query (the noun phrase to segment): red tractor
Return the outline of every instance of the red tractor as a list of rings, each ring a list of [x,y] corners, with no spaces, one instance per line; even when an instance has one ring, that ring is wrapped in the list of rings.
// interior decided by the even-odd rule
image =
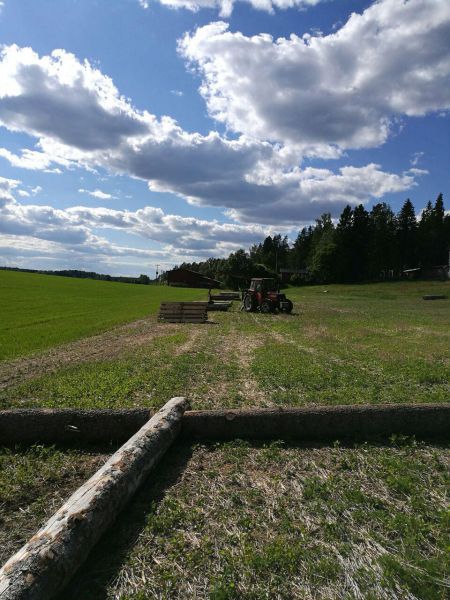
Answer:
[[[258,310],[263,313],[269,313],[279,311],[287,313],[291,313],[293,308],[293,304],[284,294],[280,293],[279,288],[275,280],[267,278],[253,278],[249,288],[242,293],[242,308],[247,312],[253,312]]]

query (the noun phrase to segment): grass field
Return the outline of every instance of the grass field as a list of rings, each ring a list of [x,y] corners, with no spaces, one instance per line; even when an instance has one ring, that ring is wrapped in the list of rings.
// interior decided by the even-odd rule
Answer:
[[[379,447],[366,444],[355,448],[286,446],[277,442],[263,446],[254,446],[241,442],[173,449],[117,524],[98,546],[92,558],[64,594],[64,600],[96,600],[100,598],[130,600],[189,598],[220,600],[300,599],[344,600],[446,600],[448,592],[448,573],[449,515],[446,495],[449,483],[450,453],[445,449],[418,444],[411,440],[399,440],[389,446]]]
[[[206,299],[205,291],[177,289],[157,286],[148,286],[43,275],[0,270],[0,360],[21,356],[106,330],[117,324],[131,321],[155,314],[162,300],[181,299]]]
[[[292,315],[264,315],[239,312],[237,302],[230,313],[210,313],[211,325],[166,325],[156,323],[155,315],[133,326],[123,327],[34,358],[0,363],[0,379],[7,382],[0,389],[0,406],[94,407],[159,406],[173,395],[188,395],[194,408],[291,405],[420,402],[448,401],[450,396],[450,301],[422,301],[425,292],[449,292],[450,284],[439,283],[419,283],[299,288],[288,290],[296,306]],[[186,291],[164,288],[144,288],[145,294],[161,298],[166,294],[185,298]],[[11,330],[4,352],[10,352],[17,344]],[[122,294],[128,293],[129,286],[115,284]]]
[[[63,597],[69,598],[138,600],[192,598],[221,600],[300,599],[445,600],[448,596],[448,477],[450,457],[449,447],[428,445],[398,438],[385,446],[307,447],[272,444],[262,446],[239,443],[174,447]],[[295,305],[292,316],[240,313],[237,303],[229,313],[210,313],[210,325],[158,324],[154,313],[144,319],[140,309],[156,306],[162,298],[184,299],[187,291],[114,284],[118,295],[111,304],[116,326],[106,331],[94,320],[71,332],[76,337],[89,336],[67,343],[53,331],[51,308],[47,307],[47,350],[34,344],[32,318],[19,353],[34,352],[32,356],[18,356],[14,330],[2,331],[5,356],[17,358],[0,361],[0,407],[159,407],[173,395],[186,395],[194,408],[373,403],[446,402],[450,400],[450,300],[423,302],[424,293],[450,294],[450,283],[424,282],[299,288],[287,290]],[[12,482],[0,498],[0,515],[8,536],[17,543],[48,515],[43,509],[71,491],[104,456],[102,452],[39,448],[0,452],[6,482]],[[10,287],[10,302],[21,302],[24,319],[32,309],[22,297],[32,297],[17,285],[15,295]],[[89,301],[101,312],[102,298],[93,294]],[[122,303],[125,294],[138,294]],[[190,292],[203,298],[203,290]]]

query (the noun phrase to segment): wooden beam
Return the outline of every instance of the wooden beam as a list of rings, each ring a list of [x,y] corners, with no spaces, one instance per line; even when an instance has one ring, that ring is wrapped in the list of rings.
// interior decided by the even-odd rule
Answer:
[[[161,409],[98,470],[87,482],[83,484],[53,516],[42,529],[7,562],[0,571],[0,600],[48,600],[60,592],[87,556],[89,552],[147,476],[152,467],[156,464],[179,433],[186,402],[184,398],[173,398]]]

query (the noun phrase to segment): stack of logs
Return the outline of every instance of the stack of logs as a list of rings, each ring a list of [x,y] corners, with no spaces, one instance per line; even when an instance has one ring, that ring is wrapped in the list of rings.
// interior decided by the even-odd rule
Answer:
[[[207,312],[208,302],[164,302],[161,303],[158,320],[165,322],[176,323],[205,323],[207,320]]]

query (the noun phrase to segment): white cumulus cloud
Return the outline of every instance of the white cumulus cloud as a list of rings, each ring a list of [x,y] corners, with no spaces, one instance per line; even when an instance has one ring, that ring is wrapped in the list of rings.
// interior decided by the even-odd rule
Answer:
[[[83,206],[60,209],[48,206],[20,203],[15,200],[14,194],[24,197],[17,189],[21,181],[0,178],[0,262],[6,260],[11,249],[29,254],[33,248],[41,250],[45,248],[59,260],[59,265],[64,265],[69,258],[73,265],[84,256],[96,261],[114,260],[121,257],[135,258],[138,262],[155,258],[168,264],[212,256],[223,256],[240,247],[251,245],[270,233],[274,233],[273,228],[254,225],[241,225],[233,223],[223,223],[164,213],[162,209],[150,206],[135,211],[115,210],[104,207],[95,208]],[[127,236],[136,236],[147,242],[151,241],[159,244],[161,249],[151,250],[116,244],[97,234],[99,230],[113,230],[120,231]]]
[[[213,118],[226,124],[229,129],[261,140],[278,141],[318,156],[353,148],[376,147],[385,142],[399,118],[423,116],[430,112],[450,109],[450,2],[446,0],[379,0],[360,14],[353,14],[345,24],[333,34],[313,36],[309,34],[276,39],[266,33],[248,37],[239,32],[231,32],[227,23],[217,22],[198,28],[194,33],[186,35],[179,43],[180,53],[198,69],[202,77],[201,93]]]
[[[109,200],[114,198],[116,197],[108,193],[104,192],[99,189],[91,190],[81,188],[77,191],[80,193],[84,193],[90,195],[95,198],[102,200]]]
[[[138,110],[120,94],[111,79],[89,64],[62,50],[55,51],[49,56],[41,57],[31,49],[10,46],[3,49],[0,62],[0,124],[13,131],[25,132],[36,137],[39,151],[23,151],[18,160],[35,162],[41,160],[46,169],[78,166],[90,169],[103,168],[112,173],[129,175],[146,181],[151,190],[174,193],[192,203],[223,208],[240,221],[281,224],[313,220],[322,210],[330,210],[336,215],[347,202],[364,202],[391,192],[406,190],[415,184],[413,173],[393,174],[371,164],[357,168],[348,166],[336,172],[329,170],[300,169],[298,152],[289,145],[277,144],[245,134],[232,140],[213,131],[206,135],[186,132],[172,118],[165,116],[158,118],[147,111]],[[17,160],[7,151],[1,154],[10,161]]]
[[[251,5],[254,9],[271,13],[274,13],[275,9],[282,9],[294,8],[303,9],[310,6],[314,6],[326,0],[158,0],[161,4],[173,9],[178,9],[183,8],[191,11],[196,12],[202,9],[214,9],[218,10],[221,17],[230,17],[236,2],[243,2]],[[149,8],[150,3],[146,0],[139,0],[139,4],[145,9]]]

